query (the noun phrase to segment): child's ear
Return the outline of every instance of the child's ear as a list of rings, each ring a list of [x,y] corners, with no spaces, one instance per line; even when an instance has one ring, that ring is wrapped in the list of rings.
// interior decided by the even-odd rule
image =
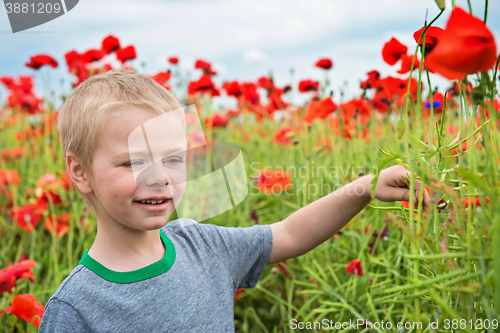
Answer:
[[[82,194],[87,194],[93,192],[89,182],[79,161],[76,157],[74,157],[67,155],[65,162],[67,171],[71,179],[77,187]]]

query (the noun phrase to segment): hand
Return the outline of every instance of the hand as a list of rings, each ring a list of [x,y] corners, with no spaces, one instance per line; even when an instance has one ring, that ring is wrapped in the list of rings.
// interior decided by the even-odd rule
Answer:
[[[410,184],[410,176],[411,172],[402,165],[396,165],[380,171],[375,191],[375,198],[383,202],[404,201],[409,202],[410,198],[410,192],[409,187],[402,178],[403,176]],[[421,181],[415,178],[414,204],[416,208],[418,205],[418,196],[420,192],[420,189],[423,185]],[[422,208],[427,212],[430,206],[430,196],[424,186]]]

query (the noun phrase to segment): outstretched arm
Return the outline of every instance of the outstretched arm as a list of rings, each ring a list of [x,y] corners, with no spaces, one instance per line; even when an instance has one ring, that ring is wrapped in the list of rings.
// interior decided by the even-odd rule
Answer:
[[[270,225],[272,231],[273,241],[272,249],[268,264],[274,263],[304,254],[330,238],[340,230],[372,200],[370,188],[374,175],[366,175],[298,210],[282,221]],[[381,170],[375,191],[375,198],[384,202],[399,201],[409,201],[409,189],[401,176],[410,181],[410,171],[400,165]],[[419,180],[415,180],[414,204],[418,203],[418,197],[422,184]],[[430,195],[424,190],[422,203],[425,210],[429,207]]]

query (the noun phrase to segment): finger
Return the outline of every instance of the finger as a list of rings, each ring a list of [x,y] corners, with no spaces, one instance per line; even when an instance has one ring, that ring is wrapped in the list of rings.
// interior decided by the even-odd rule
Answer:
[[[402,188],[397,188],[395,187],[390,190],[391,191],[390,196],[391,197],[390,201],[402,201],[409,202],[409,189],[401,187]]]
[[[415,195],[417,198],[415,206],[416,205],[418,204],[418,198],[419,198],[421,194],[420,195],[421,190],[423,192],[422,199],[422,206],[424,210],[427,210],[430,204],[430,196],[422,182],[420,180],[416,180],[415,183],[415,191],[416,191]]]
[[[423,202],[424,209],[427,213],[428,209],[429,211],[431,199],[430,196],[430,195],[425,189],[424,193]]]
[[[409,189],[409,184],[411,184],[411,175],[413,174],[413,178],[414,178],[416,183],[417,182],[420,180],[416,179],[420,176],[418,174],[413,172],[413,173],[409,170],[405,169],[407,171],[404,171],[398,179],[398,180],[401,184],[404,187],[408,187]]]
[[[404,172],[399,179],[398,179],[401,184],[402,187],[408,187],[409,189],[409,185],[407,184],[411,184],[411,179],[409,171],[408,170]]]

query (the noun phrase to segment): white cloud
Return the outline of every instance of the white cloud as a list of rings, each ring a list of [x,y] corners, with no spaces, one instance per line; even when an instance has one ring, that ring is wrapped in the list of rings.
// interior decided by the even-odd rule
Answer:
[[[262,50],[258,49],[253,49],[246,51],[243,56],[243,60],[247,63],[265,63],[268,57],[267,56]]]
[[[268,13],[275,14],[280,12],[281,8],[281,1],[277,0],[270,0],[266,1],[258,0],[253,2],[254,4],[254,8],[259,11],[266,13]]]
[[[237,35],[239,39],[247,41],[254,41],[258,39],[259,35],[256,31],[251,30],[247,29],[243,29],[245,30],[241,30]]]
[[[306,28],[305,24],[301,19],[297,18],[290,18],[285,21],[285,30],[288,32],[293,33],[297,33],[301,32]]]
[[[201,58],[211,62],[220,75],[214,78],[253,80],[272,71],[279,86],[290,83],[290,67],[295,69],[294,87],[303,78],[324,79],[324,73],[313,65],[320,58],[325,56],[333,59],[334,67],[330,74],[333,87],[339,87],[347,80],[352,94],[356,93],[356,88],[367,72],[376,68],[384,75],[396,75],[397,66],[388,66],[382,61],[381,52],[383,44],[394,36],[413,51],[416,45],[411,34],[423,25],[426,9],[429,8],[429,21],[439,12],[433,0],[396,1],[392,0],[252,0],[230,1],[224,0],[200,1],[83,0],[71,11],[61,17],[33,30],[56,31],[50,34],[1,34],[0,41],[3,50],[0,54],[0,75],[16,72],[20,74],[30,72],[22,65],[30,56],[39,53],[50,53],[63,65],[55,71],[57,80],[65,74],[64,54],[73,48],[81,52],[93,47],[99,47],[102,38],[111,33],[116,35],[124,45],[135,44],[138,56],[136,67],[142,62],[146,62],[147,75],[166,69],[168,56],[175,55],[180,58],[180,68],[184,71],[190,71],[195,80],[201,72],[193,68],[195,59]],[[498,22],[500,18],[498,2],[491,1],[488,22]],[[443,28],[450,11],[449,7],[436,23]],[[0,30],[9,31],[8,20],[0,20]],[[457,4],[467,9],[467,0],[456,0]],[[474,14],[482,18],[481,8],[474,7]],[[493,30],[498,42],[499,29]],[[57,88],[59,81],[52,85]]]

